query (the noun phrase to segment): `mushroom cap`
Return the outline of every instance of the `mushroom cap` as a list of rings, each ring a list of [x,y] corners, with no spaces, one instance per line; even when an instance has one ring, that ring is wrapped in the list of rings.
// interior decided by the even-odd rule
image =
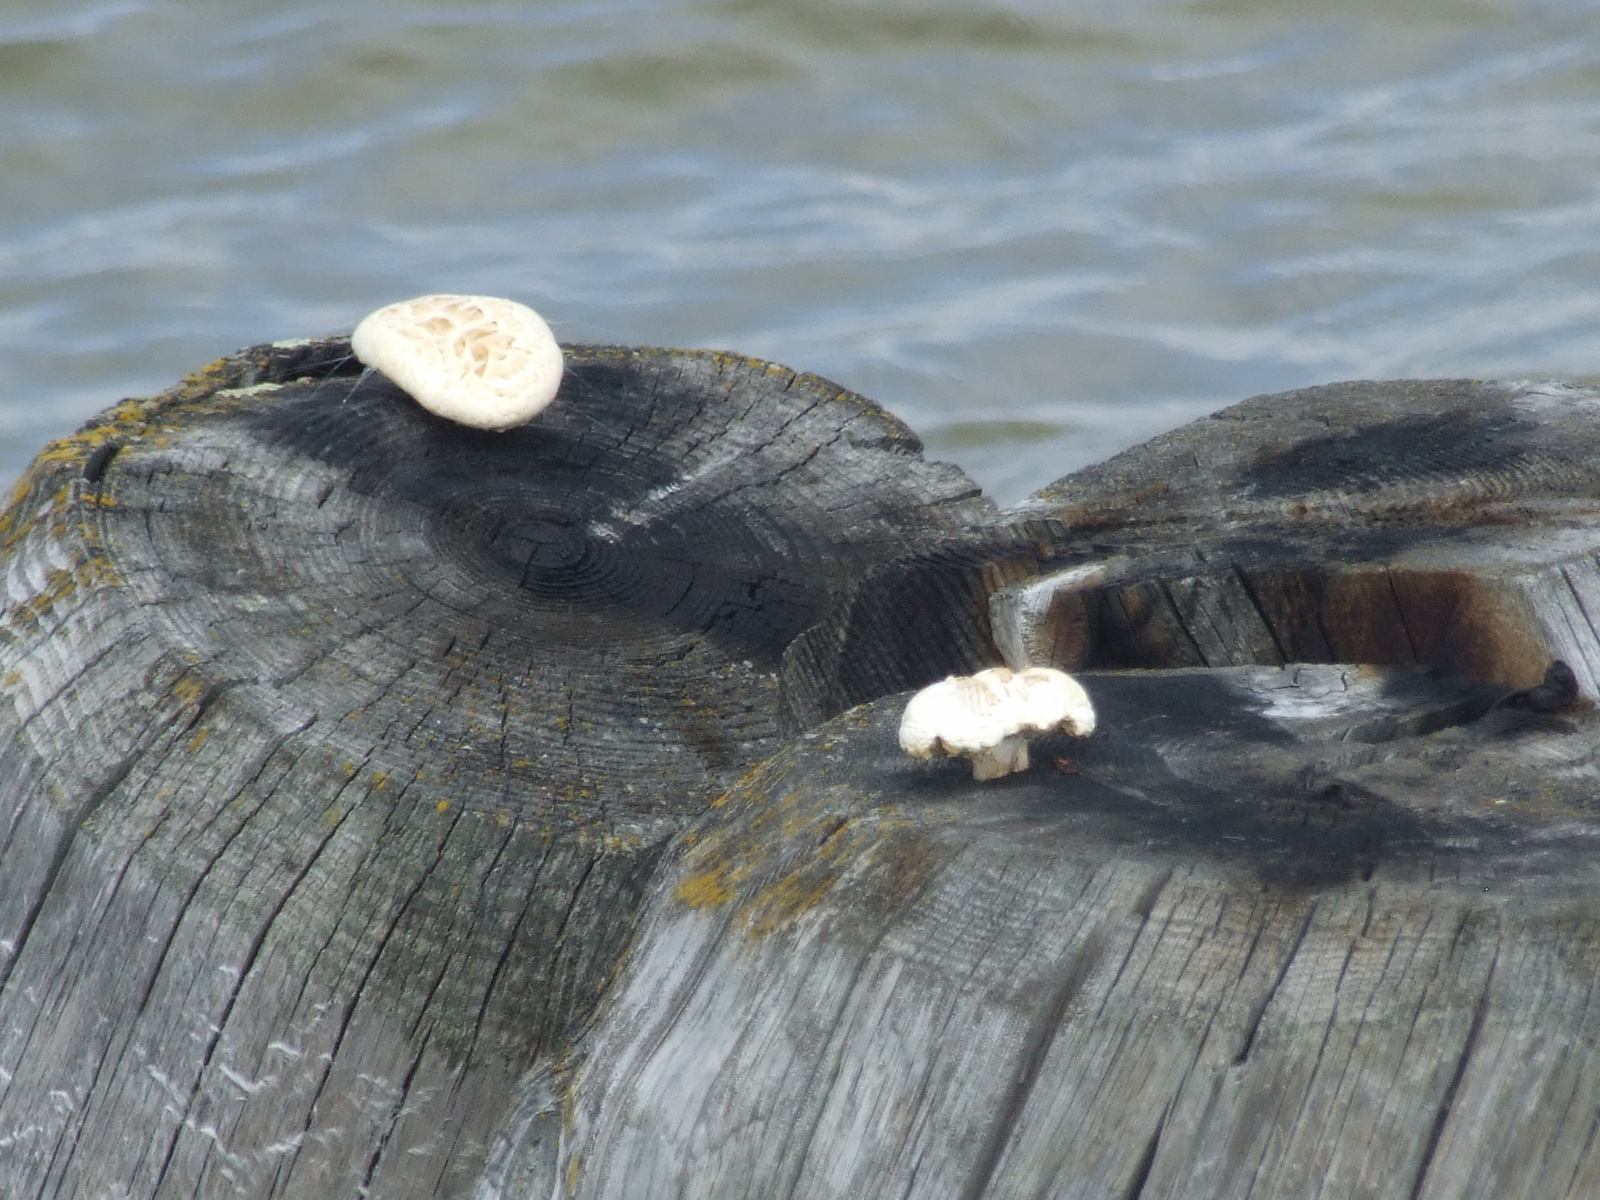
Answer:
[[[1095,727],[1095,712],[1085,691],[1073,678],[1054,668],[1030,668],[1015,673],[1001,666],[964,677],[952,676],[918,691],[907,704],[898,730],[901,749],[915,757],[928,757],[940,750],[951,755],[970,756],[998,747],[1006,738],[1060,728],[1076,736],[1087,736]]]
[[[1087,736],[1093,733],[1096,723],[1096,715],[1089,697],[1081,685],[1068,674],[1052,668],[1030,667],[1014,674],[1009,685],[1010,693],[1017,707],[1022,731],[1041,732],[1059,728],[1074,736]]]
[[[514,301],[496,297],[439,294],[420,297],[382,307],[362,320],[351,337],[351,350],[364,365],[377,369],[434,414],[471,427],[499,431],[525,424],[550,404],[556,396],[563,372],[562,352],[547,324],[533,309]]]
[[[928,757],[940,750],[950,754],[970,754],[995,746],[1016,730],[1011,727],[1012,705],[1007,687],[1012,672],[1005,668],[996,668],[968,676],[950,676],[917,692],[907,704],[898,730],[901,749],[915,757]]]

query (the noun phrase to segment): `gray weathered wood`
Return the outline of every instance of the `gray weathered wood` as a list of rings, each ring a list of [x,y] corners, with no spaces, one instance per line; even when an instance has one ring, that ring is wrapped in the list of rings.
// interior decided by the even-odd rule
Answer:
[[[1596,1032],[1596,718],[1588,703],[1523,694],[1561,657],[1591,695],[1597,638],[1587,616],[1600,543],[1597,396],[1581,389],[1450,383],[1340,385],[1255,400],[1047,488],[1011,524],[882,566],[785,654],[788,711],[798,725],[944,673],[998,662],[1149,667],[1144,673],[1086,676],[1102,717],[1094,738],[1037,751],[1034,771],[996,786],[975,785],[961,765],[914,765],[894,747],[899,698],[845,712],[771,759],[662,863],[635,949],[566,1087],[564,1126],[524,1108],[505,1135],[548,1172],[526,1187],[597,1196],[1583,1197],[1600,1188]],[[1389,666],[1306,666],[1346,658]]]
[[[898,698],[857,709],[802,737],[734,791],[654,884],[637,946],[567,1089],[567,1118],[534,1135],[527,1114],[510,1131],[542,1149],[547,1174],[512,1194],[623,1197],[1354,1197],[1584,1197],[1600,1186],[1600,1156],[1590,1141],[1600,1119],[1599,910],[1593,763],[1600,727],[1592,715],[1548,717],[1494,704],[1494,690],[1404,669],[1294,666],[1085,675],[1103,723],[1091,740],[1049,744],[1038,768],[994,785],[975,784],[963,764],[908,761],[894,744]]]
[[[431,417],[331,341],[247,350],[154,399],[126,402],[42,453],[5,512],[0,659],[0,1170],[7,1197],[456,1196],[469,1192],[519,1076],[563,1051],[600,995],[632,930],[640,895],[670,835],[779,742],[776,667],[782,648],[875,561],[988,519],[992,510],[957,469],[922,462],[910,431],[869,402],[818,379],[733,355],[573,347],[560,401],[537,424],[504,435],[468,431]]]
[[[0,519],[0,1171],[15,1196],[749,1197],[1588,1197],[1600,1190],[1596,868],[1600,574],[1600,397],[1581,389],[1450,382],[1342,385],[1248,402],[1064,480],[1000,517],[886,413],[822,381],[731,355],[573,347],[562,401],[527,431],[484,436],[428,418],[330,340],[242,352],[152,400],[127,402],[43,454]],[[960,764],[910,762],[893,744],[904,688],[1003,659],[1081,667],[1102,719],[1091,740],[1046,740],[1028,773],[980,787]]]
[[[1570,662],[1585,696],[1600,695],[1593,584],[1600,497],[1600,392],[1564,385],[1435,381],[1392,384],[1340,384],[1247,401],[1044,489],[1022,509],[1077,528],[1114,524],[1125,554],[1120,573],[1088,601],[1085,660],[1156,665],[1169,659],[1166,643],[1188,641],[1198,663],[1214,666],[1289,661],[1417,662],[1517,687],[1536,683],[1551,658]],[[1139,622],[1118,618],[1129,606],[1142,609]]]
[[[1295,662],[1419,663],[1516,688],[1534,685],[1554,658],[1570,663],[1584,696],[1600,697],[1600,568],[1600,391],[1566,385],[1410,381],[1338,384],[1249,400],[1060,480],[1011,513],[1012,523],[880,567],[849,601],[791,645],[785,670],[787,708],[801,727],[893,691],[1002,661],[1088,668],[1265,665]],[[934,638],[892,616],[917,597],[933,597],[939,614]]]

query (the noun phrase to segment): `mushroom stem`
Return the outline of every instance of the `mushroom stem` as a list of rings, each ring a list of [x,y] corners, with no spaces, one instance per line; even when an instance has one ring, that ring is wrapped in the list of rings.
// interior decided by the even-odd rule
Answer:
[[[1011,773],[1026,771],[1029,766],[1028,740],[1021,736],[1008,736],[993,746],[973,753],[971,759],[973,778],[977,781],[986,781],[1003,777]]]

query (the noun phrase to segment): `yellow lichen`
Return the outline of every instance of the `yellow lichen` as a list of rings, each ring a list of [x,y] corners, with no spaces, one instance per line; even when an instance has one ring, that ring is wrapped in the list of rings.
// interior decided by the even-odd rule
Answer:
[[[838,878],[838,870],[813,860],[764,888],[753,897],[741,914],[744,925],[751,934],[763,937],[789,924],[821,902]]]
[[[79,561],[71,568],[59,568],[47,574],[44,586],[25,602],[11,606],[5,612],[6,622],[14,627],[29,624],[38,624],[60,604],[82,591],[106,584],[116,585],[117,579],[102,557],[96,556]]]
[[[111,424],[101,424],[86,429],[82,429],[69,436],[49,442],[38,454],[35,459],[36,464],[47,466],[68,465],[79,469],[94,450],[109,441],[127,436],[124,430],[116,428]],[[108,416],[115,417],[115,408]]]
[[[675,893],[677,899],[693,908],[710,908],[723,906],[733,898],[734,893],[721,868],[715,868],[689,876],[680,883]]]

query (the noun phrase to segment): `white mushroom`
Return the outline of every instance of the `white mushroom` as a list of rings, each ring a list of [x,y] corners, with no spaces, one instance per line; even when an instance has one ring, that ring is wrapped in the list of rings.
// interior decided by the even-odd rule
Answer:
[[[971,759],[974,780],[989,780],[1027,769],[1029,764],[1027,734],[1061,729],[1075,736],[1087,736],[1095,729],[1095,713],[1085,690],[1067,674],[1051,668],[1032,667],[1016,673],[998,666],[967,677],[953,676],[916,692],[905,708],[899,728],[900,745],[911,757],[926,758],[937,752]]]
[[[352,351],[363,364],[380,371],[434,414],[476,428],[501,431],[526,423],[550,404],[557,393],[563,370],[562,352],[547,324],[533,309],[510,300],[486,296],[430,295],[386,306],[363,318],[351,337]]]

